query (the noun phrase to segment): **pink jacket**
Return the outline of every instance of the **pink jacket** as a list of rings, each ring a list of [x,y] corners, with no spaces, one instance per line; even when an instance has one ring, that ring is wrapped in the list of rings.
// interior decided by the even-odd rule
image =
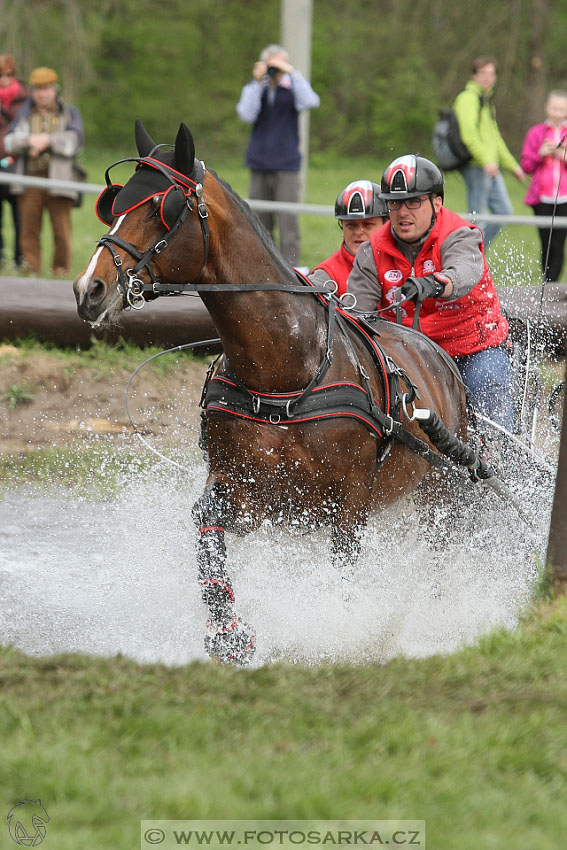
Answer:
[[[539,151],[546,136],[551,129],[550,125],[544,122],[533,126],[528,131],[525,137],[522,150],[521,163],[522,169],[529,174],[534,174],[524,200],[525,205],[532,206],[540,202],[542,174],[547,158],[539,156]],[[565,169],[562,181],[562,188],[567,178],[567,169]],[[567,131],[567,125],[564,129]]]

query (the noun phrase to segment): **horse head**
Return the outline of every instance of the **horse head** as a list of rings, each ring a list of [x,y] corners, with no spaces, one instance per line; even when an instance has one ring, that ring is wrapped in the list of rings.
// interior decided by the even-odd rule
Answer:
[[[98,328],[114,323],[123,309],[142,306],[143,301],[152,299],[151,285],[163,278],[172,283],[196,281],[206,262],[208,246],[208,229],[206,208],[202,197],[205,169],[202,163],[195,159],[195,148],[192,134],[184,123],[180,124],[173,149],[164,151],[151,138],[140,120],[136,120],[135,134],[138,156],[118,161],[105,171],[106,187],[96,201],[97,217],[111,229],[99,241],[99,246],[84,271],[76,277],[73,285],[79,315]],[[109,172],[114,166],[131,161],[137,164],[135,172],[125,185],[111,183]],[[177,236],[183,229],[183,239]]]

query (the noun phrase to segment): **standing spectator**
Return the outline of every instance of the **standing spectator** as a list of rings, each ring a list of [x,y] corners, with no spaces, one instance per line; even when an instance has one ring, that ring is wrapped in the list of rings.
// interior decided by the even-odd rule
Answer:
[[[30,176],[70,181],[74,179],[74,161],[83,144],[83,126],[81,116],[75,107],[64,103],[58,93],[58,75],[54,69],[39,66],[30,75],[31,96],[25,101],[5,138],[6,151],[16,157],[16,172]],[[78,197],[78,192],[65,189],[14,186],[13,191],[19,193],[21,224],[21,243],[24,262],[28,268],[37,274],[41,273],[41,256],[40,241],[43,212],[46,208],[50,217],[54,236],[53,275],[68,276],[71,264],[71,210]]]
[[[388,212],[386,202],[380,198],[380,186],[368,180],[357,180],[347,185],[338,195],[335,205],[335,217],[342,232],[343,239],[340,248],[314,268],[308,277],[315,283],[323,283],[332,278],[337,284],[337,294],[340,298],[347,290],[347,280],[352,269],[355,256],[360,246],[369,240],[371,234],[388,220]]]
[[[509,170],[521,181],[525,179],[524,172],[507,147],[501,135],[497,124],[493,102],[493,91],[496,80],[496,61],[490,56],[481,56],[473,61],[471,78],[464,89],[455,99],[454,108],[458,121],[461,138],[472,156],[471,161],[460,170],[467,188],[468,212],[480,214],[488,212],[499,215],[512,215],[513,209],[501,169]],[[501,224],[481,224],[486,249],[500,231]]]
[[[3,173],[11,170],[12,158],[7,156],[4,145],[4,139],[9,125],[16,115],[20,107],[28,94],[26,87],[17,79],[14,58],[9,54],[2,54],[0,58],[0,167]],[[3,260],[4,246],[2,233],[3,227],[3,202],[7,201],[11,206],[14,231],[14,261],[16,266],[20,265],[22,259],[20,245],[20,223],[17,199],[10,192],[9,184],[1,183],[0,188],[0,264]]]
[[[321,100],[299,71],[290,64],[287,51],[282,46],[271,44],[263,50],[253,69],[253,79],[243,87],[236,111],[242,120],[253,125],[246,155],[246,164],[251,170],[249,197],[255,199],[289,202],[298,202],[300,198],[300,174],[301,156],[299,148],[299,114],[304,110],[318,107]],[[281,252],[294,265],[298,265],[300,256],[300,239],[297,215],[278,213],[277,217]],[[273,214],[261,213],[259,217],[269,232],[273,234]]]
[[[523,145],[521,161],[523,170],[527,173],[533,175],[525,200],[526,205],[532,206],[535,216],[567,216],[567,145],[567,91],[555,90],[549,93],[545,105],[546,121],[533,126],[528,130]],[[564,261],[564,247],[567,234],[567,229],[555,228],[552,233],[550,228],[538,228],[542,252],[542,269],[546,281],[559,281]]]

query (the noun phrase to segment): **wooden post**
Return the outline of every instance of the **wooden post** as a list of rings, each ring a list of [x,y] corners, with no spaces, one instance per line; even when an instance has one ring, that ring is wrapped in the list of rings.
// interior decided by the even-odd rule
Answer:
[[[546,562],[551,575],[553,590],[558,596],[567,593],[567,403],[564,403],[561,437],[556,481],[550,527]]]
[[[281,45],[289,52],[290,61],[303,75],[305,79],[310,80],[311,64],[311,43],[313,4],[313,0],[281,0],[280,15]],[[309,136],[310,110],[305,110],[299,115],[300,149],[302,156],[302,163],[300,172],[301,186],[301,201],[304,197],[309,150]]]

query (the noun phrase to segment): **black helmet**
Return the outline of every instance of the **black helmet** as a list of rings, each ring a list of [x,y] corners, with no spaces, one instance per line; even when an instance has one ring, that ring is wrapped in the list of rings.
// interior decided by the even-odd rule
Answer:
[[[439,195],[444,199],[444,179],[440,170],[433,162],[419,155],[410,154],[397,158],[387,167],[382,176],[381,183],[381,197],[385,199],[392,199],[399,198],[404,199],[426,194]]]
[[[388,217],[388,212],[386,204],[380,196],[380,186],[368,180],[357,180],[347,185],[339,194],[335,203],[335,218],[342,220],[351,220],[378,217]]]

